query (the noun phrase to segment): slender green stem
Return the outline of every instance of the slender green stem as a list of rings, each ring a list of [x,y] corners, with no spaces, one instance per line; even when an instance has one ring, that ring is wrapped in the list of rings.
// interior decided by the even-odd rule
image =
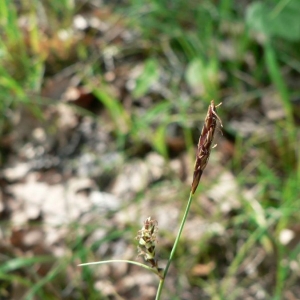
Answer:
[[[178,245],[181,234],[183,230],[184,225],[186,221],[187,217],[190,207],[192,200],[192,193],[190,193],[189,199],[187,204],[185,212],[182,220],[180,226],[177,236],[175,241],[171,252],[170,255],[167,265],[164,272],[164,278],[166,277],[168,270],[174,255]]]
[[[168,262],[164,271],[163,277],[160,281],[156,296],[155,300],[159,300],[160,298],[164,283],[166,277],[171,263],[177,248],[185,222],[186,222],[187,217],[192,201],[192,197],[193,197],[192,193],[190,193],[188,201],[183,218],[182,219],[174,244],[168,260]]]
[[[159,300],[161,295],[162,290],[164,283],[164,279],[160,279],[159,285],[157,291],[155,300]]]

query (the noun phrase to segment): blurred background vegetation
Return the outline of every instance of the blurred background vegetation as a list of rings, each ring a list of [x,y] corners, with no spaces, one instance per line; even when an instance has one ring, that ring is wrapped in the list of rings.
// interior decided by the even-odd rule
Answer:
[[[137,269],[77,268],[78,263],[112,258],[121,258],[127,247],[135,247],[133,239],[148,214],[131,220],[113,217],[120,211],[134,210],[132,205],[150,202],[147,212],[163,225],[159,237],[160,258],[163,263],[168,256],[178,225],[181,211],[189,193],[195,148],[208,105],[212,99],[223,104],[218,110],[224,126],[216,139],[217,146],[214,150],[192,210],[192,220],[197,219],[203,223],[191,222],[187,229],[170,275],[164,299],[300,299],[300,154],[299,150],[300,128],[300,4],[298,0],[241,1],[175,0],[82,1],[70,0],[51,1],[1,0],[0,5],[0,188],[1,225],[0,260],[0,299],[154,299],[157,278],[129,284],[124,278],[136,273]],[[39,174],[36,182],[65,182],[72,177],[91,178],[98,189],[119,197],[123,204],[101,215],[82,220],[87,211],[80,211],[81,217],[67,224],[60,224],[54,229],[60,241],[48,248],[41,244],[47,234],[43,213],[22,222],[17,215],[24,207],[16,204],[23,197],[15,192],[18,183],[27,184],[32,173]],[[150,159],[149,153],[157,155],[165,167],[163,174],[146,182],[127,195],[116,183],[116,178],[128,167]],[[8,172],[16,162],[26,163],[26,172],[11,177]],[[34,243],[26,246],[24,240],[32,230],[43,230]],[[176,207],[174,232],[167,232],[172,207]],[[106,233],[95,239],[89,239],[100,227]],[[144,169],[139,167],[132,172],[142,177]],[[95,188],[88,185],[79,192],[86,193]],[[121,243],[123,251],[108,251]],[[141,270],[139,276],[150,276]],[[135,248],[130,256],[135,259]],[[228,188],[234,186],[235,193]]]

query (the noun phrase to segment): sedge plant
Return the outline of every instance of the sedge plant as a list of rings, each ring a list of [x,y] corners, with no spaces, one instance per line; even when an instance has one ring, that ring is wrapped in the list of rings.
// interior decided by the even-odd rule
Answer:
[[[208,108],[207,114],[204,123],[198,143],[192,183],[188,201],[178,232],[165,268],[161,268],[158,266],[158,262],[155,257],[156,240],[157,230],[157,221],[149,216],[145,221],[141,230],[139,230],[136,238],[138,241],[138,249],[139,255],[144,257],[145,261],[151,266],[134,261],[126,260],[111,260],[80,264],[79,266],[83,266],[110,263],[124,262],[140,266],[149,270],[156,274],[160,278],[155,300],[160,300],[166,277],[171,263],[179,243],[180,238],[183,230],[192,201],[193,197],[198,186],[203,172],[208,162],[211,150],[213,147],[213,139],[218,120],[222,127],[222,123],[216,112],[216,108],[222,104],[215,105],[213,99]]]

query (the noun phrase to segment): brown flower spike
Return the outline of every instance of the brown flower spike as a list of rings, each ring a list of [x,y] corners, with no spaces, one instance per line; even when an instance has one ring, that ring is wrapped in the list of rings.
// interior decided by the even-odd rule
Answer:
[[[197,188],[202,174],[207,164],[212,146],[212,143],[215,131],[217,120],[220,122],[221,126],[223,126],[221,120],[216,112],[216,108],[222,104],[222,102],[216,106],[214,105],[214,101],[212,100],[208,110],[202,130],[199,140],[198,145],[195,164],[194,169],[193,180],[192,184],[191,189],[192,194],[194,194]]]

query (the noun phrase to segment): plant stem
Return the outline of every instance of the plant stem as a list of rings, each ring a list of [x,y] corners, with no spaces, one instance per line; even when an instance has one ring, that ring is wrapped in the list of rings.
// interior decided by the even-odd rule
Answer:
[[[164,278],[162,279],[160,279],[159,285],[157,291],[155,300],[159,300],[161,295],[161,293],[164,283]]]
[[[183,230],[184,224],[185,224],[192,200],[193,195],[191,191],[189,197],[188,201],[183,218],[182,219],[174,244],[168,260],[168,262],[164,271],[163,277],[160,281],[157,292],[155,300],[159,300],[161,295],[162,289],[171,263],[178,245],[179,244],[179,240],[181,236],[181,234]]]

